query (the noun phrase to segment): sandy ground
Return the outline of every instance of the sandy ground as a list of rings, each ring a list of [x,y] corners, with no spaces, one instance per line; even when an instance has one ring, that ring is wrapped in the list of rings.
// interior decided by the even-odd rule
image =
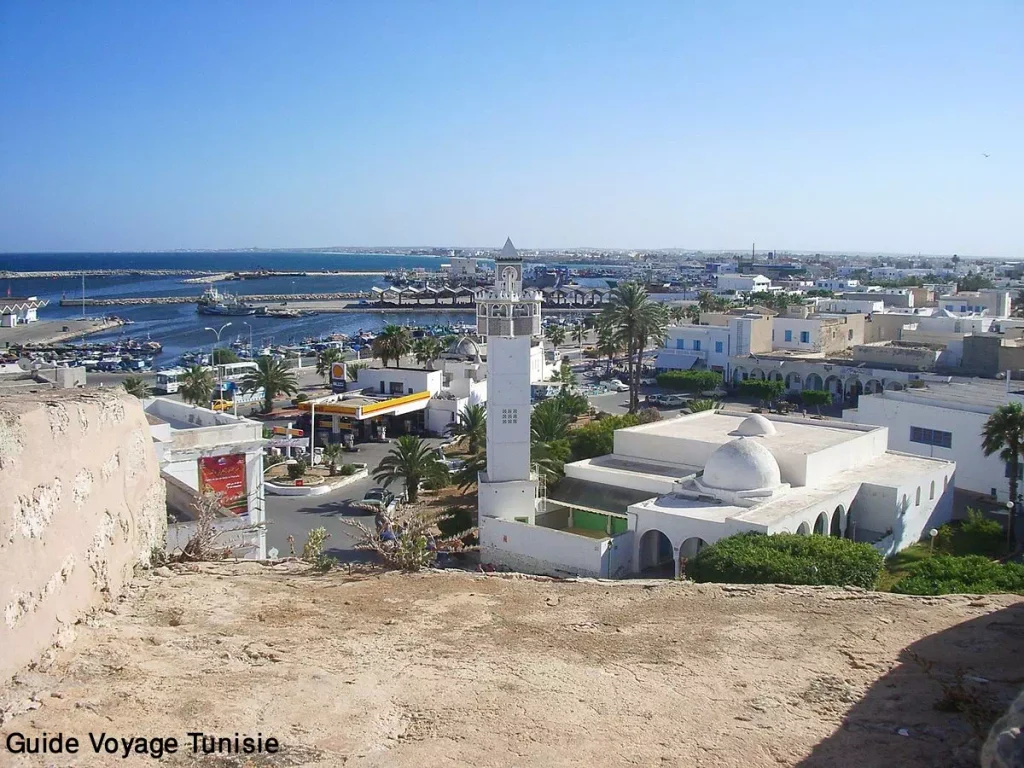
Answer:
[[[406,575],[311,575],[292,563],[269,566],[250,563],[142,576],[124,602],[78,626],[78,639],[0,692],[1,732],[86,734],[175,736],[186,748],[157,762],[147,757],[94,756],[88,747],[74,758],[18,757],[0,749],[0,764],[7,766],[75,765],[264,766],[744,766],[952,766],[977,764],[968,717],[935,709],[946,681],[962,666],[978,707],[1003,707],[1024,678],[1024,598],[917,598],[825,588],[729,587],[661,582],[557,582],[453,573]],[[223,735],[261,732],[283,743],[278,755],[195,757],[185,734],[195,730]]]

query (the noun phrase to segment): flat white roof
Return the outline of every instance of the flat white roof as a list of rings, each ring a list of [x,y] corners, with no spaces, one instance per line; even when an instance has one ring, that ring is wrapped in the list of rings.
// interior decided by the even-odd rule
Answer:
[[[776,434],[764,439],[766,446],[784,453],[808,455],[848,441],[881,427],[799,417],[776,417],[765,414],[766,418],[775,426]],[[641,433],[656,436],[674,437],[712,444],[724,444],[737,438],[736,430],[752,413],[719,411],[697,413],[628,428],[622,431],[630,433]]]

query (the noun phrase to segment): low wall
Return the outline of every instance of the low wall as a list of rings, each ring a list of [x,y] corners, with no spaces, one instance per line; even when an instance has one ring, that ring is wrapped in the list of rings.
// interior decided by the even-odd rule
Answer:
[[[571,533],[518,522],[491,518],[481,518],[479,525],[481,562],[494,564],[527,573],[557,576],[608,577],[611,539],[595,539]],[[617,561],[616,570],[620,569]]]
[[[0,563],[0,604],[4,613],[0,626],[0,681],[4,681],[55,644],[60,645],[73,638],[73,626],[81,616],[106,601],[120,596],[138,563],[148,563],[152,548],[162,546],[166,523],[164,487],[150,438],[149,429],[140,401],[114,388],[99,390],[62,390],[0,398]]]

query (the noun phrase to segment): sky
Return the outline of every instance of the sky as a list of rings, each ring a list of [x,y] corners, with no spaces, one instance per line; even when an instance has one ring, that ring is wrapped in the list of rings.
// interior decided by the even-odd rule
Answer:
[[[918,253],[1024,258],[1024,4],[1015,0],[972,2],[933,0],[739,2],[587,0],[301,2],[182,0],[174,2],[1,0],[0,5],[0,251],[89,251],[193,248],[452,245],[500,247],[509,234],[519,247],[691,248]]]

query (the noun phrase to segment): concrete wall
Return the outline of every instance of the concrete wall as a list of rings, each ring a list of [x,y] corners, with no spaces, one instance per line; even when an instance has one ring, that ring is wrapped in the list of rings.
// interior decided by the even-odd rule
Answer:
[[[162,545],[166,524],[164,489],[140,401],[113,388],[104,390],[69,390],[4,397],[0,404],[0,574],[0,602],[4,608],[0,631],[0,680],[5,680],[52,646],[71,640],[75,621],[95,607],[121,594],[137,563],[148,563],[152,547]]]
[[[623,546],[625,534],[609,539],[597,539],[557,530],[506,520],[491,518],[480,518],[480,561],[529,573],[558,576],[606,577],[606,569],[611,561],[621,562],[621,553],[617,551],[615,559],[606,554],[616,538],[622,540],[615,543],[616,548],[632,549]]]
[[[357,377],[357,387],[361,389],[372,389],[379,394],[381,393],[380,384],[384,385],[383,394],[396,396],[428,391],[432,394],[436,394],[441,388],[443,377],[443,372],[439,370],[429,371],[421,369],[392,368],[366,368],[359,370]],[[392,393],[392,383],[401,384],[401,392]]]
[[[864,343],[870,343],[899,340],[903,326],[915,322],[916,316],[902,313],[888,314],[873,313],[865,321]]]
[[[854,364],[865,363],[871,365],[888,366],[906,368],[917,370],[933,370],[940,357],[941,350],[927,347],[901,346],[894,346],[887,344],[856,345],[852,351]]]

